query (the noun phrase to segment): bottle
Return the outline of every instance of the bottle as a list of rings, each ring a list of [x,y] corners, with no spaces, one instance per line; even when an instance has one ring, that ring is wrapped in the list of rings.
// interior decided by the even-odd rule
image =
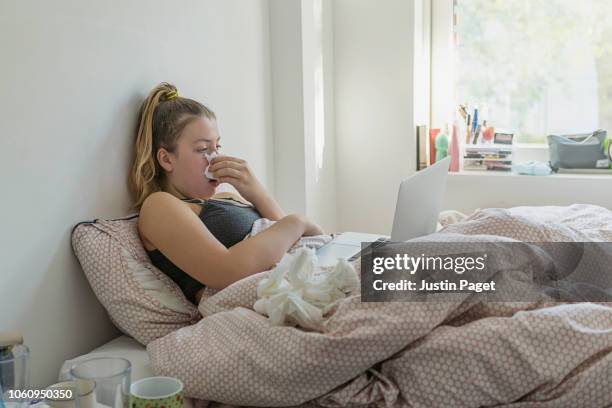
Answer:
[[[450,154],[451,158],[450,169],[449,167],[450,172],[458,172],[460,167],[459,161],[460,153],[458,129],[459,125],[456,119],[453,123],[453,128],[451,141],[450,148]]]
[[[441,160],[445,158],[448,154],[448,147],[449,143],[447,133],[448,135],[448,126],[446,126],[445,132],[442,132],[437,135],[435,141],[436,156],[435,159],[436,162]]]
[[[487,126],[487,121],[484,121],[483,126],[482,138],[484,143],[493,143],[494,133],[495,129],[491,126]]]

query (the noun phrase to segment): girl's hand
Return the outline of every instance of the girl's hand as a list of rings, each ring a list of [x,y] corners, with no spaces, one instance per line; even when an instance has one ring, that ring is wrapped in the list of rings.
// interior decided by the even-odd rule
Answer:
[[[259,197],[265,194],[265,189],[255,176],[252,170],[246,161],[235,157],[227,156],[217,156],[211,160],[209,170],[217,180],[222,183],[228,183],[235,187],[241,196],[251,203],[255,203]]]

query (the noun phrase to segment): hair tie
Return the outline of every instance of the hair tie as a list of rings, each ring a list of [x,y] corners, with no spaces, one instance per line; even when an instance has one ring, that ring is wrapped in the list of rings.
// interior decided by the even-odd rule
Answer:
[[[166,100],[170,101],[176,99],[178,96],[178,92],[176,90],[172,90],[166,94]]]

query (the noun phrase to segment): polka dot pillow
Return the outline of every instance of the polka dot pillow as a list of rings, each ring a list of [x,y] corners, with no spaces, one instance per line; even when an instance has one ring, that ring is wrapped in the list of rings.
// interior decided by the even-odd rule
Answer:
[[[132,337],[143,345],[183,327],[190,325],[200,320],[201,316],[195,305],[188,301],[176,283],[152,264],[142,244],[137,230],[138,214],[119,219],[111,220],[98,219],[77,224],[72,230],[72,244],[74,252],[96,296],[108,313],[114,324],[124,333]]]

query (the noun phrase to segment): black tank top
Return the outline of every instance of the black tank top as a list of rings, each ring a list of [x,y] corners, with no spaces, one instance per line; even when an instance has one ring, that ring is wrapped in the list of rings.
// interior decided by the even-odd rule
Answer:
[[[199,203],[202,207],[199,217],[204,224],[213,235],[219,241],[227,248],[231,247],[242,240],[251,231],[254,221],[262,217],[253,207],[251,207],[232,199],[181,199],[185,202]],[[150,258],[152,263],[177,283],[189,301],[196,303],[195,295],[204,285],[190,276],[165,257],[160,250],[156,249],[151,251],[146,251]]]

